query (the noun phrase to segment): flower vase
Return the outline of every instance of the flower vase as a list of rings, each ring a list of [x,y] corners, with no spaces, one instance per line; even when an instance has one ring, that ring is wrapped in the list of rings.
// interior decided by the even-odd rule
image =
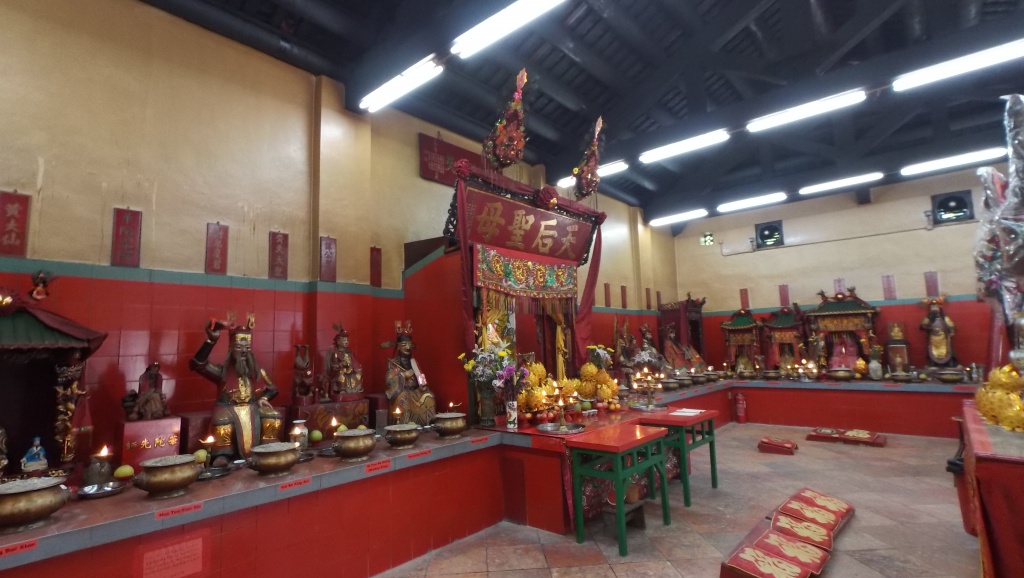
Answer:
[[[518,429],[518,414],[517,401],[506,401],[506,427],[509,429]]]
[[[481,426],[490,427],[495,425],[495,417],[496,413],[495,402],[495,392],[491,383],[482,381],[477,382],[480,423]]]

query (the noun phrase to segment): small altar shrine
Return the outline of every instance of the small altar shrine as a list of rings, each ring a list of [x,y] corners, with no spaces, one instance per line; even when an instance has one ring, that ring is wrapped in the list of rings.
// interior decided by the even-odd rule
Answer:
[[[746,309],[740,309],[721,325],[725,335],[726,353],[726,363],[742,378],[752,378],[761,367],[757,367],[761,358],[760,335],[761,323],[753,317],[752,313]]]
[[[857,296],[854,288],[850,287],[847,292],[839,292],[830,297],[823,291],[819,292],[821,301],[816,308],[804,314],[811,341],[813,341],[819,358],[824,358],[830,371],[839,369],[854,370],[858,369],[858,361],[866,369],[866,363],[862,357],[869,355],[870,339],[873,335],[874,321],[880,311]]]
[[[784,377],[791,375],[801,363],[805,356],[804,348],[805,339],[803,317],[798,305],[794,304],[793,307],[786,306],[769,314],[768,318],[762,322],[765,335],[766,347],[765,355],[766,359],[766,370],[778,369]]]

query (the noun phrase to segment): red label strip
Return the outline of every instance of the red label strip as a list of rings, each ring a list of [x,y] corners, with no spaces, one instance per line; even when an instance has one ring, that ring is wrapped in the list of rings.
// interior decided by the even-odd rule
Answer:
[[[470,444],[476,444],[483,443],[487,442],[489,438],[487,437],[479,437],[471,440]]]
[[[420,451],[409,454],[406,456],[408,460],[416,459],[422,457],[431,455],[432,451],[431,449],[426,449]]]
[[[299,487],[305,486],[311,484],[311,478],[307,477],[302,479],[281,483],[279,486],[279,491],[284,491]]]
[[[391,459],[382,460],[365,465],[365,473],[371,473],[385,470],[390,469],[391,465]]]
[[[962,385],[958,386],[953,386],[953,390],[956,391],[974,392],[977,388],[973,386],[965,386]]]
[[[168,509],[157,511],[155,514],[155,519],[160,520],[202,510],[203,506],[203,502],[195,503]]]
[[[901,388],[902,386],[901,384],[895,383],[885,383],[884,382],[883,387],[890,388]]]
[[[37,540],[31,540],[8,545],[0,548],[0,558],[11,555],[27,552],[36,549],[38,542]]]

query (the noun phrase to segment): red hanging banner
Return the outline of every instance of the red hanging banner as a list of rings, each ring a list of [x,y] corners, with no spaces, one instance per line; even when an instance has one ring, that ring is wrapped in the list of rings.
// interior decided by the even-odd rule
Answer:
[[[223,225],[219,223],[208,223],[207,227],[205,272],[208,274],[226,274],[227,269],[228,247],[228,235],[229,229],[228,225]]]
[[[461,159],[466,159],[475,170],[483,172],[482,152],[474,152],[436,138],[420,133],[419,138],[420,166],[420,176],[425,179],[451,186],[455,184],[457,177],[453,169],[454,162]]]
[[[271,279],[283,280],[287,280],[288,272],[289,237],[287,233],[270,231],[269,237],[268,277]]]
[[[337,282],[337,269],[336,265],[337,249],[337,239],[325,236],[320,236],[320,265],[319,280],[326,282]]]
[[[28,219],[31,196],[8,192],[0,192],[0,215],[3,219],[2,232],[0,232],[0,255],[26,258],[27,250]]]
[[[142,211],[119,208],[115,208],[112,235],[111,266],[131,267],[138,268],[140,264]]]

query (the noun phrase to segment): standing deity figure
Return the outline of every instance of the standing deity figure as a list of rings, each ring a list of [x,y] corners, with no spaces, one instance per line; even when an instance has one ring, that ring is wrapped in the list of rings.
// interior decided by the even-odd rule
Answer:
[[[262,443],[277,441],[282,419],[281,415],[269,402],[278,392],[264,370],[260,368],[255,359],[252,348],[252,330],[254,326],[254,317],[250,314],[246,326],[234,326],[229,329],[230,341],[227,359],[223,365],[210,362],[209,357],[220,336],[221,330],[230,326],[228,322],[211,320],[206,329],[207,338],[190,362],[190,368],[218,386],[218,397],[213,412],[212,425],[214,441],[212,453],[219,465],[234,457],[250,455],[253,447]]]
[[[707,365],[697,351],[690,346],[680,344],[677,338],[675,323],[670,323],[664,328],[665,335],[663,343],[664,356],[667,364],[673,370],[681,369],[690,372],[702,374],[707,370]]]
[[[434,395],[427,385],[426,377],[419,369],[417,362],[412,356],[413,343],[411,336],[411,322],[407,321],[404,327],[400,322],[396,322],[395,356],[388,361],[386,377],[386,394],[389,401],[391,414],[395,415],[396,409],[400,411],[402,422],[414,422],[420,425],[429,425],[436,415],[436,401]],[[384,343],[385,348],[393,343]]]
[[[5,429],[0,425],[0,475],[1,477],[8,463],[7,452],[8,451],[7,444],[7,434]]]
[[[162,390],[163,377],[160,373],[160,366],[158,362],[151,363],[139,378],[138,392],[133,390],[123,398],[122,403],[126,411],[126,420],[131,421],[160,419],[171,414],[166,407],[166,398]]]
[[[314,375],[312,363],[309,357],[309,347],[305,344],[297,344],[294,346],[296,354],[293,364],[293,396],[298,397],[306,397],[316,395],[315,401],[321,401],[325,396],[321,396],[318,389],[314,387]]]
[[[920,325],[921,329],[927,332],[927,355],[930,367],[956,367],[958,364],[953,351],[952,338],[955,333],[955,325],[951,319],[945,315],[943,308],[945,297],[924,299],[921,304],[928,308],[928,314],[922,321]]]
[[[334,395],[339,395],[347,393],[358,393],[363,391],[361,364],[355,358],[349,346],[349,335],[340,322],[333,325],[336,333],[332,347],[328,351],[326,357],[327,364],[326,375],[329,394]]]

